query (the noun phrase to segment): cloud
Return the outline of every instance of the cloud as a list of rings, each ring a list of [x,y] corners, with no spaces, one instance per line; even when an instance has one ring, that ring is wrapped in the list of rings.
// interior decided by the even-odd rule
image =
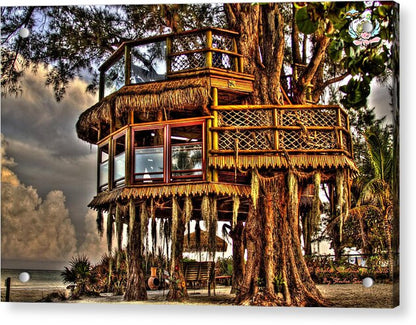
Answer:
[[[97,230],[96,219],[96,212],[89,210],[85,218],[85,225],[86,233],[84,237],[85,238],[82,244],[79,248],[78,252],[88,257],[93,264],[98,263],[103,255],[107,252],[107,245],[106,240],[104,235],[100,238]]]
[[[23,78],[23,91],[21,96],[16,97],[10,96],[3,98],[1,103],[2,131],[8,143],[7,153],[15,159],[2,166],[11,167],[9,163],[15,163],[13,170],[21,183],[33,185],[40,197],[45,197],[52,190],[59,190],[63,192],[66,198],[66,205],[75,227],[78,241],[82,241],[84,232],[84,217],[88,210],[87,205],[95,194],[96,188],[96,148],[77,138],[75,127],[76,122],[81,112],[90,106],[96,101],[96,97],[85,92],[86,83],[80,79],[76,79],[69,84],[64,99],[60,102],[56,102],[51,88],[45,87],[43,76],[46,68],[40,67],[36,75],[28,69]],[[4,178],[12,176],[7,169],[2,172]]]
[[[20,267],[29,267],[26,265],[35,265],[48,268],[48,264],[60,267],[67,264],[71,257],[77,254],[85,254],[96,264],[106,249],[105,240],[99,238],[96,228],[94,211],[89,210],[85,218],[84,241],[78,246],[75,228],[66,205],[66,198],[61,190],[51,190],[43,200],[34,186],[27,186],[23,184],[9,167],[15,167],[16,165],[13,158],[6,156],[10,143],[1,135],[2,142],[1,151],[2,172],[1,193],[2,198],[1,207],[1,227],[2,231],[1,244],[2,261],[20,261]]]
[[[38,195],[37,191],[33,187],[11,182],[2,182],[1,195],[2,193],[2,204],[1,208],[2,216],[2,259],[20,259],[42,261],[64,261],[69,259],[76,251],[76,243],[75,230],[65,205],[65,197],[62,192],[56,190],[49,192],[44,200]]]

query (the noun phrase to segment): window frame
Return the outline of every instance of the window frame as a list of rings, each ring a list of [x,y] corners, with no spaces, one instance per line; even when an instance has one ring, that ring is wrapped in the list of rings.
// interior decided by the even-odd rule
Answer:
[[[111,156],[110,147],[110,139],[106,139],[108,140],[98,145],[97,156],[97,186],[98,192],[102,192],[109,189],[110,181],[109,183],[110,178],[109,173],[110,175],[110,161],[112,154]],[[100,183],[101,175],[101,164],[105,162],[107,162],[107,182],[101,185]],[[107,160],[103,161],[102,160],[102,149],[106,146],[108,147]]]

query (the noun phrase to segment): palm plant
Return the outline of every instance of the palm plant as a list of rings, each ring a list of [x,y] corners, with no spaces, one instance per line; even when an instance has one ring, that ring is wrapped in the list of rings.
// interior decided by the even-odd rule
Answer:
[[[92,271],[92,267],[91,263],[88,258],[84,255],[79,255],[72,258],[69,263],[69,267],[65,267],[63,272],[61,274],[62,279],[64,283],[68,283],[75,284],[76,286],[74,293],[75,296],[79,296],[84,294],[88,292],[90,286],[94,281],[91,271]]]
[[[391,233],[391,223],[393,207],[393,203],[391,190],[392,186],[393,154],[390,128],[372,127],[365,134],[365,139],[367,147],[366,164],[370,173],[363,173],[358,183],[360,188],[359,195],[355,207],[350,210],[349,217],[358,223],[358,235],[364,252],[371,255],[376,247],[380,250],[387,250],[389,258],[390,270],[392,273],[393,259]]]

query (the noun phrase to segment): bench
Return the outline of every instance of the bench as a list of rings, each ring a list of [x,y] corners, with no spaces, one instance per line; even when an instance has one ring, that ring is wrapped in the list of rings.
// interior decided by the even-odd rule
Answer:
[[[183,266],[184,270],[184,274],[187,286],[194,288],[199,287],[205,284],[208,286],[208,294],[210,297],[210,290],[212,285],[214,289],[214,296],[215,294],[215,262],[209,261],[207,262],[184,262]]]

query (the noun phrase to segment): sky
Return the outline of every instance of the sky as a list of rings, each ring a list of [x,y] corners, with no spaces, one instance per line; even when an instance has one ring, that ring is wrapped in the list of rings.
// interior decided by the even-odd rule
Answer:
[[[44,68],[40,68],[37,74],[27,71],[23,80],[23,93],[17,97],[3,97],[1,101],[2,207],[2,267],[56,269],[62,268],[74,254],[84,253],[96,262],[105,251],[105,245],[97,234],[95,220],[96,214],[86,207],[96,193],[96,147],[76,138],[75,124],[80,114],[98,100],[97,96],[86,93],[86,82],[77,78],[71,82],[62,101],[56,103],[52,89],[44,87]],[[389,95],[385,88],[373,84],[369,102],[370,107],[375,107],[379,116],[390,115]]]
[[[19,97],[4,97],[1,102],[2,168],[2,267],[61,269],[72,256],[83,252],[95,260],[105,251],[96,230],[95,222],[96,214],[86,207],[95,194],[96,180],[96,148],[78,139],[75,130],[75,124],[80,113],[95,103],[98,98],[85,92],[86,83],[78,79],[71,83],[62,102],[56,102],[51,89],[44,86],[42,75],[45,71],[41,68],[37,74],[27,71],[23,81],[23,92]]]

